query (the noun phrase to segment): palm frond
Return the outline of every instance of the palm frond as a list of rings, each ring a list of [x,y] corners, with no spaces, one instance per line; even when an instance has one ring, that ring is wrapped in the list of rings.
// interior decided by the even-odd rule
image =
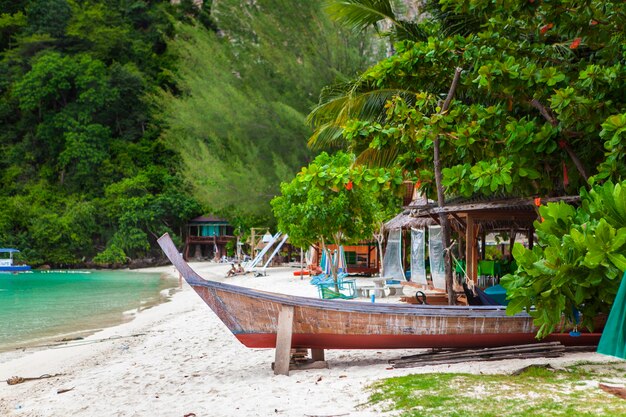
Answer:
[[[307,144],[310,149],[315,150],[347,149],[348,144],[342,137],[343,128],[329,123],[321,126],[317,128],[309,139]]]
[[[426,6],[426,10],[440,25],[442,34],[445,36],[452,36],[457,35],[466,36],[472,33],[476,33],[480,31],[483,21],[479,16],[468,14],[459,14],[449,11],[442,10],[441,5],[436,1],[429,1]]]
[[[382,20],[388,19],[395,23],[395,15],[389,0],[330,0],[325,3],[324,9],[329,15],[333,19],[346,26],[354,29],[358,31],[364,30]]]
[[[384,107],[387,101],[391,100],[394,96],[401,96],[411,103],[414,99],[415,93],[410,91],[391,88],[386,89],[378,89],[360,92],[352,92],[321,104],[317,106],[312,110],[307,119],[307,123],[315,127],[325,124],[332,121],[337,125],[344,125],[349,119],[354,119],[376,121],[384,121],[385,113]]]
[[[389,146],[383,149],[378,149],[368,148],[359,153],[356,159],[357,164],[365,165],[371,167],[381,167],[390,168],[396,165],[396,161],[399,155],[399,149],[394,146]]]
[[[429,35],[422,25],[418,23],[405,21],[401,21],[401,25],[397,26],[395,36],[397,41],[402,41],[407,40],[416,42],[425,41],[427,40]]]

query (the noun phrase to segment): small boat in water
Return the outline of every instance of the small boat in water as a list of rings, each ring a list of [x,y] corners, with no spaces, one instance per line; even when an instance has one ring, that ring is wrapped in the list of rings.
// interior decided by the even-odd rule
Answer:
[[[21,272],[30,271],[31,267],[28,265],[13,265],[13,254],[21,252],[19,250],[12,248],[0,248],[0,272]],[[3,254],[8,254],[8,258]]]

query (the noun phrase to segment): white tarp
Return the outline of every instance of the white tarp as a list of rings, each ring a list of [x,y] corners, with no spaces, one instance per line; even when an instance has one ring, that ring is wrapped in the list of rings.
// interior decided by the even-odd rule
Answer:
[[[394,230],[390,230],[388,234],[387,244],[383,261],[384,277],[401,280],[405,280],[404,272],[402,263],[401,236],[401,229],[396,229]]]
[[[418,284],[427,285],[425,263],[425,230],[412,228],[411,231],[411,281]]]
[[[446,288],[445,283],[445,266],[444,253],[443,236],[441,226],[429,226],[429,255],[431,275],[434,288],[444,289]]]

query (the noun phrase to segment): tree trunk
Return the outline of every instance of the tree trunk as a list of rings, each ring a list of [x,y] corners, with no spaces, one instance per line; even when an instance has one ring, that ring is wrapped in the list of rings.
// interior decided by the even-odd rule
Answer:
[[[579,173],[586,183],[590,182],[589,181],[589,177],[586,171],[582,162],[574,151],[568,143],[562,140],[559,145],[563,149],[564,149],[576,167]],[[556,127],[559,123],[557,119],[553,117],[549,110],[541,103],[537,99],[533,99],[530,103],[535,108],[536,108],[549,123]]]
[[[384,240],[384,223],[381,222],[379,229],[379,233],[376,233],[373,235],[377,243],[377,247],[379,256],[380,263],[379,261],[379,276],[382,277],[384,276],[383,255],[382,244]]]
[[[451,305],[455,304],[455,300],[453,286],[453,281],[450,251],[450,227],[446,213],[440,212],[439,217],[440,224],[442,228],[442,235],[444,247],[444,258],[445,278],[448,296],[448,303]],[[438,207],[443,209],[445,202],[445,196],[442,183],[442,173],[440,153],[440,137],[436,136],[434,140],[434,163],[435,177],[437,192]],[[462,70],[461,68],[456,68],[453,80],[447,96],[441,109],[439,114],[444,114],[448,109],[458,84]]]
[[[327,255],[330,256],[331,273],[333,278],[336,293],[339,292],[338,277],[338,272],[339,252],[339,248],[341,240],[341,233],[333,235],[334,243],[337,249],[337,256],[333,259],[332,253],[328,252]]]

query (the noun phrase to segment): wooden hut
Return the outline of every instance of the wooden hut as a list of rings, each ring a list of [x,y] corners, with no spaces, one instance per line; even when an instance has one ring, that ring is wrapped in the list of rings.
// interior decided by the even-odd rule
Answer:
[[[437,203],[413,203],[406,207],[403,214],[416,219],[427,219],[435,224],[439,224],[439,213],[445,213],[448,217],[453,233],[463,245],[459,245],[460,257],[465,259],[467,275],[475,283],[478,279],[478,261],[485,258],[485,248],[486,236],[491,233],[505,233],[509,238],[509,244],[512,248],[517,236],[522,235],[526,238],[528,246],[532,248],[534,240],[534,221],[539,220],[538,206],[551,202],[563,201],[569,203],[574,203],[579,200],[579,196],[565,197],[551,198],[517,198],[482,200],[458,200],[449,202],[442,208],[437,207]]]
[[[346,257],[347,271],[349,274],[353,274],[370,276],[378,274],[380,269],[380,259],[378,252],[377,242],[373,241],[365,242],[366,241],[353,245],[343,245],[345,257]],[[321,244],[313,246],[313,251],[312,263],[318,266],[321,258]],[[333,244],[327,244],[327,249],[332,252],[337,250],[337,246]]]
[[[226,244],[237,239],[234,235],[234,228],[229,224],[227,220],[212,215],[196,217],[187,223],[187,235],[183,255],[185,260],[189,259],[191,253],[192,258],[201,259],[213,259],[217,260],[226,255]]]

